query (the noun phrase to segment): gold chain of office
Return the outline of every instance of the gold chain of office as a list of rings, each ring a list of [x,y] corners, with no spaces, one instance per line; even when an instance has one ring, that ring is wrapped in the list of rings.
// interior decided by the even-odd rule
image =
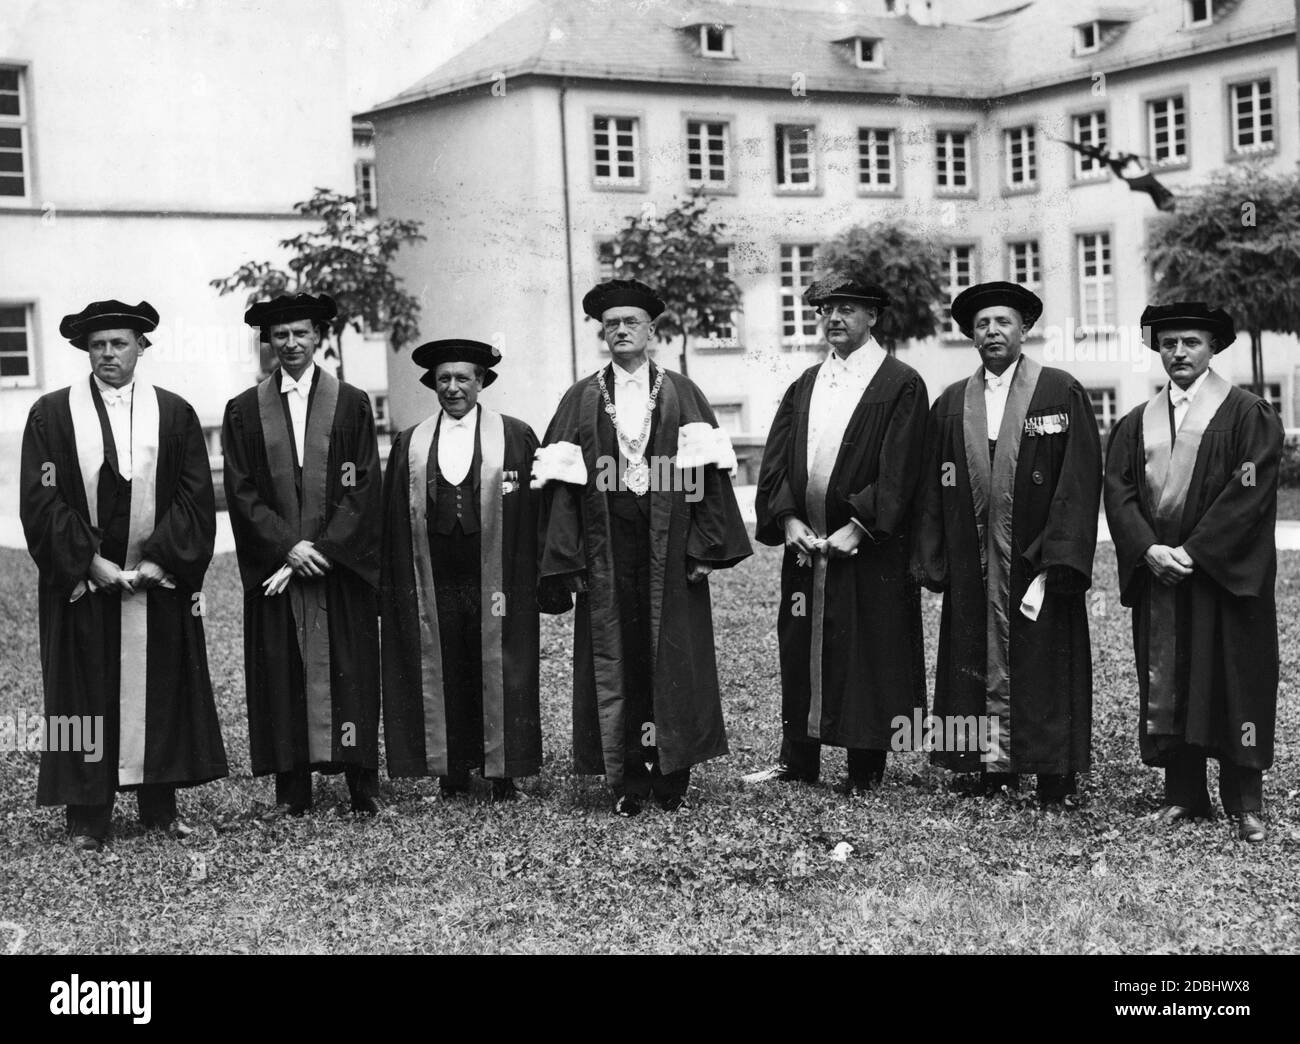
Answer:
[[[598,383],[604,403],[604,408],[614,426],[616,437],[623,449],[628,465],[624,473],[624,480],[629,490],[637,496],[642,496],[649,491],[650,481],[649,469],[644,460],[644,447],[649,434],[653,413],[666,371],[660,367],[648,397],[640,435],[634,439],[627,439],[617,423],[617,410],[610,397],[602,368],[597,374]]]

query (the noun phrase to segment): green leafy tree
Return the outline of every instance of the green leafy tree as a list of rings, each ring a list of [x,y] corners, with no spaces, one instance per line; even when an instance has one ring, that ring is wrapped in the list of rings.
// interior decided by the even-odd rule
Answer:
[[[855,226],[841,232],[818,251],[818,267],[824,271],[840,273],[879,285],[889,294],[891,305],[882,310],[872,334],[891,355],[901,341],[927,339],[937,333],[940,325],[939,310],[945,300],[945,274],[936,248],[905,225],[879,222],[866,226]]]
[[[1300,332],[1300,181],[1295,174],[1272,174],[1255,165],[1215,174],[1208,183],[1180,194],[1177,214],[1156,224],[1148,235],[1147,254],[1155,276],[1155,293],[1157,302],[1201,301],[1229,312],[1250,337],[1253,387],[1257,394],[1263,394],[1262,330],[1294,334]]]
[[[741,307],[741,292],[731,278],[728,251],[723,240],[726,225],[710,219],[708,212],[711,201],[697,192],[660,216],[652,208],[628,219],[627,226],[619,231],[612,243],[612,260],[617,278],[636,278],[653,287],[667,306],[656,322],[656,336],[664,342],[680,339],[680,371],[687,373],[687,343],[690,336],[710,336],[728,327]]]
[[[283,268],[266,261],[247,262],[227,277],[212,280],[210,284],[222,294],[249,289],[248,304],[283,294],[326,293],[336,300],[338,315],[330,327],[336,341],[348,325],[360,333],[366,330],[388,330],[388,342],[395,351],[418,334],[419,301],[403,289],[390,264],[402,245],[426,238],[420,233],[421,222],[387,219],[377,221],[365,217],[359,198],[317,187],[310,201],[295,203],[293,208],[305,217],[320,218],[323,227],[282,240],[279,245],[291,255]]]

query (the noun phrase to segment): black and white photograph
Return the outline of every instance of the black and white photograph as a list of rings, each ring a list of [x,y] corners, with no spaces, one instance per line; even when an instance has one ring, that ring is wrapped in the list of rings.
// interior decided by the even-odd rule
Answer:
[[[235,955],[1070,955],[1081,1017],[1233,1019],[1283,1010],[1283,966],[1265,957],[1300,953],[1300,0],[0,0],[0,951],[34,983],[22,1002],[36,1014],[110,1016],[125,1026],[187,1019],[159,956],[220,955],[214,979],[256,977]],[[923,970],[981,996],[998,964]],[[919,972],[875,959],[870,974],[899,988]]]

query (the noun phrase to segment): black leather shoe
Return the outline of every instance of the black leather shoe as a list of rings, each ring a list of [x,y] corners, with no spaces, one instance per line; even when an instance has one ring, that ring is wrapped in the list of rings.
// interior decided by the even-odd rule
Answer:
[[[799,772],[786,765],[778,765],[771,777],[771,781],[783,783],[793,783],[814,784],[818,781],[818,777]]]
[[[866,795],[881,788],[883,779],[882,775],[872,773],[865,777],[846,777],[836,788],[838,793],[848,797]]]
[[[372,817],[378,814],[382,806],[379,800],[373,796],[361,794],[351,796],[351,812],[356,815],[366,817]]]
[[[494,803],[516,801],[519,797],[519,792],[512,778],[505,778],[501,779],[491,779],[489,802]]]
[[[303,815],[307,811],[306,807],[287,803],[280,803],[258,817],[259,821],[266,823],[273,823],[290,816],[298,817]]]
[[[1152,815],[1152,819],[1159,825],[1172,825],[1185,822],[1189,822],[1201,818],[1209,818],[1210,809],[1194,809],[1186,806],[1176,805],[1165,805]]]
[[[667,812],[676,812],[685,806],[686,800],[683,795],[660,795],[656,794],[654,799],[659,808]]]
[[[442,797],[446,799],[454,798],[464,796],[470,794],[470,788],[469,784],[455,781],[449,777],[439,777],[439,791]]]
[[[629,818],[635,816],[641,811],[641,804],[639,799],[631,795],[623,795],[616,800],[613,810],[616,815],[625,818]]]
[[[1266,829],[1262,820],[1255,814],[1251,812],[1243,812],[1235,814],[1238,828],[1238,839],[1253,843],[1258,843],[1264,841],[1266,837]]]
[[[86,835],[76,835],[71,840],[71,844],[74,850],[81,852],[96,852],[102,850],[104,842],[101,839]]]
[[[178,841],[182,841],[191,836],[194,832],[194,828],[187,824],[181,819],[177,817],[161,828],[168,837]]]

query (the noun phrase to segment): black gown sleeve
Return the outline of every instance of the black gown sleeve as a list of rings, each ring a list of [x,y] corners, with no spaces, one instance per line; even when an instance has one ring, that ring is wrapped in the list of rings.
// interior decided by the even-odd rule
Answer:
[[[756,492],[756,538],[760,543],[770,546],[781,546],[785,540],[785,519],[791,515],[799,516],[799,506],[793,493],[789,478],[789,465],[795,428],[795,414],[794,403],[798,381],[794,381],[787,390],[779,406],[769,431],[761,463]]]
[[[30,410],[22,441],[20,473],[20,516],[29,552],[44,579],[63,595],[70,595],[78,583],[87,577],[91,563],[98,550],[101,537],[73,507],[65,493],[66,483],[80,483],[81,477],[69,461],[56,461],[51,442],[45,401],[40,399]]]
[[[172,499],[157,519],[153,532],[142,545],[142,558],[156,563],[188,591],[200,590],[214,551],[216,530],[216,507],[207,451],[198,417],[189,403],[182,403],[178,409],[178,421],[183,430],[183,457]]]
[[[919,375],[913,375],[902,389],[889,420],[880,451],[877,478],[861,491],[846,498],[854,517],[865,526],[873,539],[878,541],[888,539],[903,530],[911,520],[920,477],[917,465],[923,456],[929,403],[927,388]]]

